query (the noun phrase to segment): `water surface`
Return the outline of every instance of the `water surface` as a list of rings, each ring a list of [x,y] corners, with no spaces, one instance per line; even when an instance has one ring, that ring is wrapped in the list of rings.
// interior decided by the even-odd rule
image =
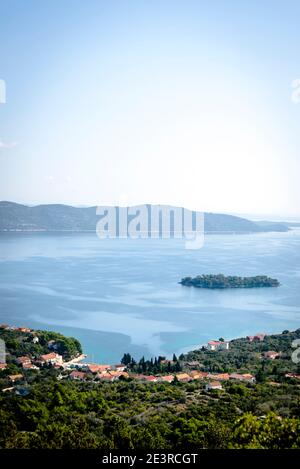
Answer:
[[[275,332],[300,327],[300,230],[294,230],[287,233],[273,233],[246,235],[206,235],[204,247],[199,250],[185,250],[183,240],[99,240],[94,233],[1,233],[0,238],[0,322],[59,331],[80,339],[90,360],[102,362],[118,362],[125,351],[136,356],[169,355],[192,349],[212,338],[224,337],[228,339],[258,332]],[[193,276],[204,273],[250,276],[262,274],[278,278],[282,285],[278,288],[231,290],[218,291],[190,288],[179,285],[178,281],[184,276]]]

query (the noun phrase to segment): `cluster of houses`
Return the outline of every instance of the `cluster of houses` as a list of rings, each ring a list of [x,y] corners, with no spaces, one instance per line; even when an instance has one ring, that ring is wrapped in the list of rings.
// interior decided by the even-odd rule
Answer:
[[[22,327],[10,326],[6,324],[2,324],[1,323],[0,328],[6,330],[16,331],[24,333],[34,333],[34,331],[29,328],[25,327]]]
[[[109,365],[91,364],[75,364],[71,365],[70,364],[70,368],[77,367],[70,374],[66,376],[73,380],[85,381],[87,379],[102,380],[111,382],[120,379],[121,377],[126,378],[130,377],[126,370],[126,366],[122,364],[115,365],[113,366]],[[60,374],[60,379],[64,378]]]
[[[88,380],[97,381],[112,382],[124,378],[131,378],[138,381],[145,382],[166,382],[171,383],[175,380],[182,382],[189,382],[197,380],[203,380],[207,382],[206,387],[207,390],[218,389],[222,389],[222,382],[234,379],[249,383],[255,383],[255,377],[250,374],[226,373],[211,373],[202,371],[194,370],[166,375],[147,375],[129,372],[124,364],[113,365],[84,363],[64,362],[63,357],[55,352],[51,352],[40,356],[33,361],[29,356],[21,356],[16,359],[16,363],[24,370],[38,370],[45,365],[49,365],[61,370],[58,379],[68,379],[78,381],[84,381]],[[20,373],[8,377],[11,383],[22,381],[25,377]]]
[[[63,357],[57,353],[53,352],[47,354],[41,355],[37,358],[33,360],[30,357],[26,356],[22,356],[17,358],[16,360],[17,364],[21,365],[23,369],[38,369],[42,366],[47,365],[51,365],[55,367],[59,368],[64,365],[63,364]]]
[[[254,383],[256,378],[252,375],[247,373],[211,373],[197,370],[202,366],[196,361],[187,363],[186,367],[189,371],[165,375],[146,375],[129,372],[124,364],[111,365],[86,363],[80,362],[85,356],[78,357],[69,361],[64,361],[63,357],[57,353],[57,343],[53,340],[49,340],[48,345],[49,353],[41,355],[34,359],[28,356],[21,356],[16,358],[16,362],[24,371],[29,370],[38,370],[46,365],[51,366],[60,370],[59,379],[67,379],[79,381],[85,381],[87,380],[112,382],[124,378],[131,378],[143,382],[166,382],[171,383],[175,380],[182,382],[190,382],[196,380],[204,380],[206,384],[206,390],[222,389],[222,383],[229,380],[236,380],[248,383]],[[229,350],[229,341],[222,340],[212,340],[208,342],[206,347],[208,351]],[[38,343],[39,339],[32,330],[25,327],[17,327],[4,325],[0,325],[1,328],[33,334],[33,342]],[[262,356],[272,360],[279,357],[280,353],[273,351],[263,352]],[[13,383],[24,380],[24,375],[20,373],[8,377],[11,383]],[[251,342],[255,340],[263,341],[266,334],[257,334],[254,336],[248,336],[247,339]],[[7,367],[6,363],[0,363],[0,371]],[[287,377],[299,378],[299,375],[286,374]]]
[[[255,383],[255,378],[252,374],[222,373],[212,373],[195,370],[166,375],[146,375],[134,373],[129,373],[123,364],[111,366],[107,365],[81,364],[76,364],[77,369],[72,371],[69,375],[64,376],[60,374],[60,379],[67,378],[74,380],[84,381],[92,379],[95,380],[109,381],[111,382],[120,379],[121,377],[128,378],[143,382],[166,382],[171,383],[175,380],[182,382],[190,382],[196,380],[204,380],[207,382],[206,387],[207,390],[218,389],[222,389],[222,381],[237,380],[249,383]]]
[[[206,349],[210,351],[229,350],[230,345],[230,341],[220,340],[212,340],[207,343],[206,348]],[[263,341],[267,334],[263,333],[258,333],[253,336],[247,336],[247,338],[249,342],[258,341]]]

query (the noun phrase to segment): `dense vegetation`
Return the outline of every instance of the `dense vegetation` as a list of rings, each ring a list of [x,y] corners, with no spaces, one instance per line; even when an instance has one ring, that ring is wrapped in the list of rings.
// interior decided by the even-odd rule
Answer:
[[[220,371],[253,371],[258,379],[256,385],[232,380],[223,382],[223,391],[206,391],[204,382],[200,379],[185,384],[177,381],[170,383],[143,383],[129,378],[110,383],[102,382],[76,382],[60,378],[60,371],[53,368],[46,368],[39,371],[26,371],[26,386],[30,393],[24,396],[17,395],[13,392],[0,392],[0,448],[104,448],[173,449],[194,447],[203,448],[300,448],[300,403],[299,380],[285,377],[286,372],[299,373],[299,366],[291,361],[291,341],[300,337],[300,330],[266,337],[263,341],[250,341],[246,339],[239,339],[230,342],[230,349],[213,352],[198,350],[171,360],[184,368],[190,360],[198,360],[204,368]],[[270,349],[281,353],[280,358],[273,360],[262,359],[261,353]],[[144,361],[136,363],[128,353],[122,359],[133,366],[142,366]],[[0,390],[8,385],[6,374],[1,373]],[[9,351],[18,354],[9,344]]]
[[[271,278],[267,276],[240,277],[238,276],[224,276],[222,273],[217,275],[199,275],[194,278],[190,277],[186,277],[182,279],[180,283],[185,286],[193,286],[199,288],[219,289],[232,288],[247,288],[270,287],[276,287],[280,285],[279,280]]]
[[[229,372],[251,373],[255,375],[257,381],[274,380],[278,382],[286,381],[285,374],[290,373],[300,374],[300,365],[295,363],[290,359],[294,348],[290,347],[294,340],[300,339],[300,328],[293,332],[285,331],[282,334],[266,335],[263,341],[257,340],[250,341],[246,338],[241,338],[230,341],[230,346],[229,350],[221,350],[217,352],[209,351],[203,347],[202,349],[193,351],[179,357],[180,360],[186,362],[198,360],[206,371],[217,372]],[[280,356],[273,360],[264,357],[263,354],[269,351],[280,352]]]
[[[0,329],[0,338],[6,343],[6,350],[8,353],[7,359],[8,363],[12,363],[14,361],[15,357],[29,355],[27,356],[36,357],[42,354],[46,354],[50,352],[48,343],[52,340],[55,344],[55,352],[63,356],[64,359],[67,360],[82,353],[82,348],[80,343],[76,338],[66,337],[62,334],[50,331],[41,331],[37,330],[33,333],[29,332],[25,333],[17,330]],[[38,342],[34,341],[35,336],[38,340]]]
[[[174,448],[196,446],[203,448],[300,448],[300,429],[299,390],[293,384],[285,384],[279,387],[275,387],[268,384],[259,384],[254,387],[243,384],[227,383],[223,392],[206,393],[201,382],[168,384],[162,383],[150,383],[144,384],[133,381],[108,383],[90,383],[58,382],[52,369],[53,376],[46,376],[31,385],[31,392],[28,396],[2,395],[0,399],[0,448],[137,448],[141,449]]]
[[[149,374],[154,374],[175,373],[183,370],[182,365],[178,359],[174,353],[172,360],[167,360],[165,356],[160,356],[147,360],[143,357],[137,362],[129,353],[125,353],[121,361],[131,372]]]

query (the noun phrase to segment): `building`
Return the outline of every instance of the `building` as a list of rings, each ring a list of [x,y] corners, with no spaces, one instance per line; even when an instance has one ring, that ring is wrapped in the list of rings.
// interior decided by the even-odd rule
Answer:
[[[60,355],[54,352],[48,354],[42,355],[39,357],[39,361],[43,364],[53,364],[51,365],[57,364],[61,365],[63,362],[63,357]]]
[[[124,371],[113,370],[109,370],[106,372],[106,376],[108,374],[112,376],[114,376],[118,378],[122,377],[127,378],[129,377],[129,374],[128,373]]]
[[[248,382],[254,383],[256,380],[254,376],[250,374],[242,374],[244,380]]]
[[[192,377],[194,379],[201,379],[201,375],[199,371],[195,370],[194,370],[190,372],[189,373],[190,377]]]
[[[20,356],[22,357],[17,357],[16,362],[18,364],[23,366],[26,365],[31,364],[31,358],[27,356]]]
[[[131,376],[131,377],[137,379],[137,380],[141,380],[141,381],[145,380],[145,378],[146,376],[142,374],[134,374],[132,375]]]
[[[229,380],[230,375],[227,373],[218,373],[216,374],[211,374],[207,377],[212,378],[220,381],[225,380]]]
[[[209,341],[207,345],[207,350],[211,351],[224,350],[228,350],[229,348],[229,342],[227,341],[223,341],[211,340],[213,341]]]
[[[190,368],[200,368],[198,367],[202,368],[203,366],[200,362],[195,360],[196,361],[192,361],[185,363],[186,366]]]
[[[218,381],[212,381],[208,383],[205,388],[207,391],[214,390],[222,390],[222,384]]]
[[[178,381],[183,382],[188,382],[192,380],[193,379],[189,374],[185,373],[179,373],[175,375]]]
[[[145,381],[150,382],[156,382],[158,379],[159,378],[153,375],[147,375],[144,377]]]
[[[275,351],[266,351],[268,352],[263,352],[263,354],[262,354],[264,358],[271,359],[273,360],[279,357],[280,355],[281,354]]]
[[[22,366],[23,369],[26,370],[39,370],[39,368],[33,364],[31,363],[24,363]]]
[[[75,371],[75,370],[71,372],[69,376],[70,379],[75,380],[84,381],[86,378],[86,373],[78,371]]]
[[[101,376],[101,380],[107,381],[110,382],[116,381],[118,378],[117,376],[111,375],[107,373],[108,374],[102,374]]]
[[[85,366],[86,370],[93,374],[106,372],[112,368],[111,365],[107,365],[91,364],[86,364]]]
[[[263,341],[266,335],[265,333],[257,333],[256,335],[252,336],[247,336],[247,339],[251,342],[256,341],[254,340],[259,341]]]
[[[296,379],[300,379],[300,375],[298,374],[292,373],[288,373],[284,375],[286,376],[284,377]]]
[[[203,372],[199,371],[198,373],[199,377],[199,379],[204,379],[208,377],[209,373],[207,372]]]
[[[253,375],[249,374],[243,374],[233,373],[229,375],[230,380],[231,379],[233,379],[246,382],[253,383],[255,382],[255,377]]]
[[[39,338],[36,336],[34,336],[32,340],[33,343],[35,344],[39,343]]]
[[[19,381],[23,379],[23,375],[21,374],[17,374],[13,375],[9,375],[8,378],[11,382]]]
[[[170,383],[174,381],[174,376],[172,375],[164,375],[166,376],[161,376],[159,377],[159,381],[168,382]]]
[[[126,365],[122,364],[118,364],[114,366],[115,370],[122,372],[126,370]]]
[[[31,331],[31,329],[24,327],[17,327],[16,330],[20,331],[18,332],[26,333],[30,333]]]

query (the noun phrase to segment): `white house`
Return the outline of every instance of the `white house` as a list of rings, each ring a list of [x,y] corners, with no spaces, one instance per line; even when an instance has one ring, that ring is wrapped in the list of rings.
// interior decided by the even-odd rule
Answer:
[[[223,341],[211,340],[213,341],[209,341],[207,345],[207,349],[211,351],[222,350],[228,350],[229,348],[229,342],[227,341]]]
[[[43,355],[40,356],[39,359],[42,363],[53,364],[51,365],[58,364],[62,364],[63,362],[63,357],[60,355],[54,352],[51,353]]]
[[[122,364],[118,364],[114,366],[115,370],[122,372],[126,370],[127,366],[126,368],[126,365]]]

